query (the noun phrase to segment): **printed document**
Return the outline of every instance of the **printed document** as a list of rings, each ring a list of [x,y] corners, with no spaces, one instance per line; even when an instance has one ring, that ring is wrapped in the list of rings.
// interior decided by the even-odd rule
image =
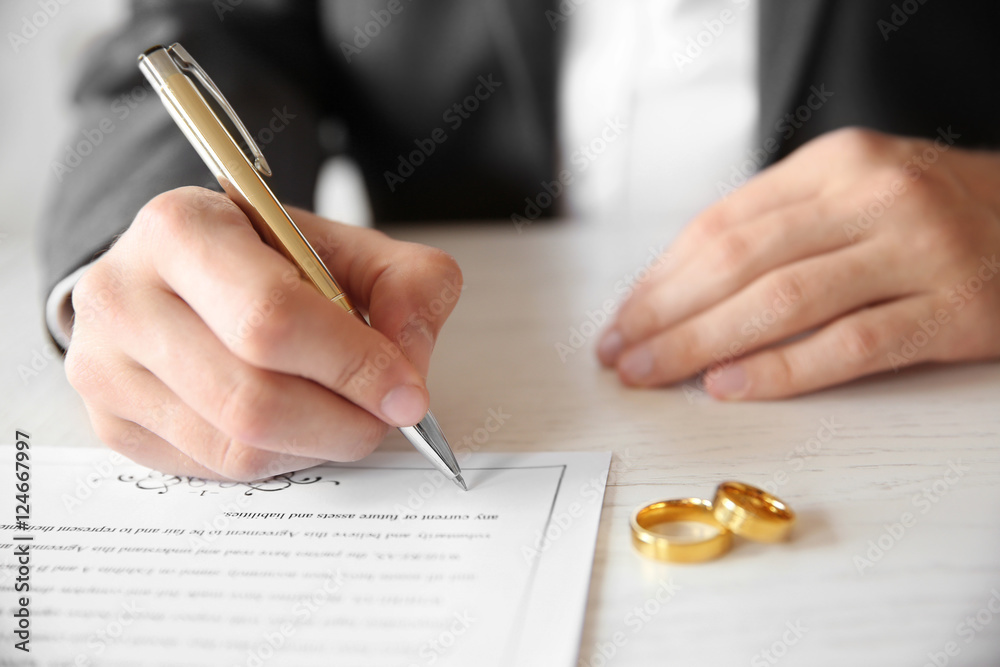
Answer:
[[[31,446],[30,521],[18,528],[13,490],[0,503],[0,665],[201,666],[306,666],[537,665],[570,667],[576,663],[610,453],[521,453],[472,455],[461,464],[470,490],[464,493],[416,453],[377,453],[357,463],[325,465],[253,483],[223,483],[166,475],[140,467],[107,450]],[[30,652],[16,651],[18,623],[13,616],[24,596],[30,621]],[[0,479],[14,480],[14,447],[0,447]]]

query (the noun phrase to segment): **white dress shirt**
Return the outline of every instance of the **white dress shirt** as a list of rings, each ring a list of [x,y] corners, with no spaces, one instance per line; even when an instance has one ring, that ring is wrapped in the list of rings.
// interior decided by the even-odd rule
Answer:
[[[567,30],[560,91],[560,144],[563,167],[571,171],[574,179],[567,189],[566,213],[571,216],[601,219],[610,225],[621,224],[624,217],[645,218],[669,215],[689,218],[721,196],[721,183],[729,183],[733,167],[743,162],[753,143],[758,115],[756,71],[757,0],[567,0],[560,4],[568,21],[551,20],[558,30]]]

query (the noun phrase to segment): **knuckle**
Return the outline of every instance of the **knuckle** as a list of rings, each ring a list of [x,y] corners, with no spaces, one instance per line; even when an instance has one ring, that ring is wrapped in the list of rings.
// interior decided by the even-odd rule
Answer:
[[[941,220],[939,224],[928,224],[913,233],[910,241],[912,252],[917,256],[924,257],[928,259],[935,258],[946,266],[964,264],[966,259],[970,256],[974,257],[976,252],[974,245],[975,241],[967,236],[965,227],[953,220]]]
[[[134,229],[142,235],[165,236],[171,238],[183,237],[186,232],[189,212],[185,197],[184,189],[176,189],[155,196],[140,209],[134,220],[130,229]]]
[[[838,152],[844,152],[851,156],[862,160],[869,161],[874,157],[882,154],[886,139],[882,134],[872,130],[860,127],[847,127],[832,132],[828,135],[828,139]]]
[[[719,270],[728,273],[736,270],[743,266],[750,257],[752,250],[752,245],[744,235],[737,231],[729,231],[718,237],[714,244],[715,264]]]
[[[881,328],[862,322],[850,322],[840,327],[837,336],[837,343],[843,358],[848,365],[854,367],[867,367],[876,359],[885,347],[887,342],[887,337]]]
[[[102,419],[92,419],[92,427],[95,434],[101,442],[114,451],[118,453],[123,453],[124,437],[125,432],[124,425],[115,419],[100,418]]]
[[[387,351],[376,351],[368,348],[364,353],[355,354],[343,359],[343,363],[337,372],[332,389],[339,393],[346,392],[355,395],[361,393],[371,385],[379,373],[385,371],[393,362],[394,356]],[[394,343],[387,344],[395,347]]]
[[[798,270],[791,269],[782,272],[772,279],[768,303],[772,303],[779,300],[787,304],[789,308],[800,307],[809,302],[809,294],[804,278]]]
[[[102,315],[114,319],[121,312],[121,287],[122,283],[115,270],[107,261],[98,261],[83,274],[71,292],[71,303],[73,307],[75,318],[75,324],[79,322],[87,323],[95,320]]]
[[[777,350],[770,358],[766,368],[766,385],[773,390],[777,390],[782,395],[790,391],[795,391],[799,384],[799,378],[794,364],[785,350]]]
[[[225,337],[232,352],[249,363],[259,367],[274,367],[289,346],[297,331],[297,318],[286,300],[278,304],[274,298],[253,300],[237,321],[231,337]]]
[[[204,233],[203,225],[198,224],[206,218],[223,222],[241,222],[246,218],[234,202],[222,194],[204,188],[188,186],[179,188],[162,193],[154,197],[141,208],[132,224],[139,232],[156,240],[183,241],[192,235]]]
[[[72,291],[72,302],[75,308],[81,308],[87,305],[94,299],[94,295],[101,293],[105,289],[106,275],[102,262],[98,261],[80,277]]]
[[[219,455],[219,461],[216,467],[218,473],[229,479],[242,482],[248,482],[258,480],[267,476],[269,459],[274,455],[270,453],[250,446],[236,438],[229,438],[222,446]]]
[[[234,381],[225,391],[219,410],[220,425],[225,432],[237,441],[248,443],[258,443],[268,439],[276,422],[281,416],[280,393],[262,373],[249,372]]]
[[[937,346],[930,352],[941,361],[951,361],[994,358],[1000,355],[1000,345],[995,334],[1000,325],[1000,299],[988,296],[985,298],[973,299],[963,308],[964,322],[982,322],[986,326],[967,326],[949,327],[944,335],[945,339],[944,344]]]
[[[147,439],[149,432],[138,424],[111,417],[96,420],[92,423],[95,433],[102,442],[113,451],[128,457],[134,456],[142,447],[143,442]]]
[[[903,192],[912,188],[912,181],[903,164],[887,164],[879,167],[874,170],[872,178],[876,188],[880,190],[886,190],[892,193],[896,196],[902,196]]]
[[[714,358],[708,353],[713,352],[724,358],[728,348],[723,344],[718,345],[719,349],[715,350],[709,349],[714,346],[703,336],[698,333],[692,326],[682,326],[673,331],[670,336],[669,347],[671,354],[680,359],[695,361]]]
[[[724,232],[726,228],[724,217],[720,209],[714,208],[705,212],[699,216],[692,222],[691,227],[692,232],[697,239],[703,242],[710,242]]]
[[[106,369],[89,350],[85,349],[81,344],[74,342],[70,346],[65,357],[64,366],[67,379],[71,386],[82,396],[90,396],[98,394],[107,384],[108,379]]]
[[[655,300],[655,295],[651,293],[638,297],[633,297],[621,307],[616,325],[619,331],[626,341],[636,342],[661,329],[661,319]]]
[[[929,212],[938,210],[950,204],[949,189],[946,185],[933,170],[929,170],[916,179],[907,179],[906,173],[902,173],[897,177],[907,184],[907,198],[912,208],[922,216],[927,216]]]

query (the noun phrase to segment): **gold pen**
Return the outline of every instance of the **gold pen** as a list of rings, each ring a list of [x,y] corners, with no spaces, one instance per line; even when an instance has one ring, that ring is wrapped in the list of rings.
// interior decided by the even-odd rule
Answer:
[[[323,295],[349,312],[364,320],[262,178],[271,175],[271,170],[258,146],[221,92],[204,71],[179,43],[175,43],[169,47],[153,46],[138,57],[139,68],[157,93],[172,117],[228,195],[248,217],[263,241],[283,254]],[[417,425],[399,428],[404,436],[447,477],[467,491],[466,485],[455,457],[434,416],[429,411]],[[251,162],[221,120],[196,87],[195,82],[201,85],[215,100],[241,135],[254,157]]]

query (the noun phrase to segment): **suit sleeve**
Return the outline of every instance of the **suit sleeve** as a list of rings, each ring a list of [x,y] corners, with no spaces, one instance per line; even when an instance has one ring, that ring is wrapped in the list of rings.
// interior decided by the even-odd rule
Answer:
[[[56,285],[108,249],[116,237],[128,227],[138,210],[156,194],[189,184],[219,189],[214,178],[146,83],[136,65],[137,56],[152,45],[180,42],[211,75],[263,149],[275,173],[268,182],[284,202],[311,208],[318,171],[325,156],[317,138],[323,103],[309,91],[323,91],[330,84],[308,78],[329,70],[317,65],[323,57],[315,25],[315,3],[245,0],[241,2],[151,1],[134,3],[128,22],[92,51],[75,92],[76,127],[53,160],[51,197],[38,231],[45,294],[49,296]]]

